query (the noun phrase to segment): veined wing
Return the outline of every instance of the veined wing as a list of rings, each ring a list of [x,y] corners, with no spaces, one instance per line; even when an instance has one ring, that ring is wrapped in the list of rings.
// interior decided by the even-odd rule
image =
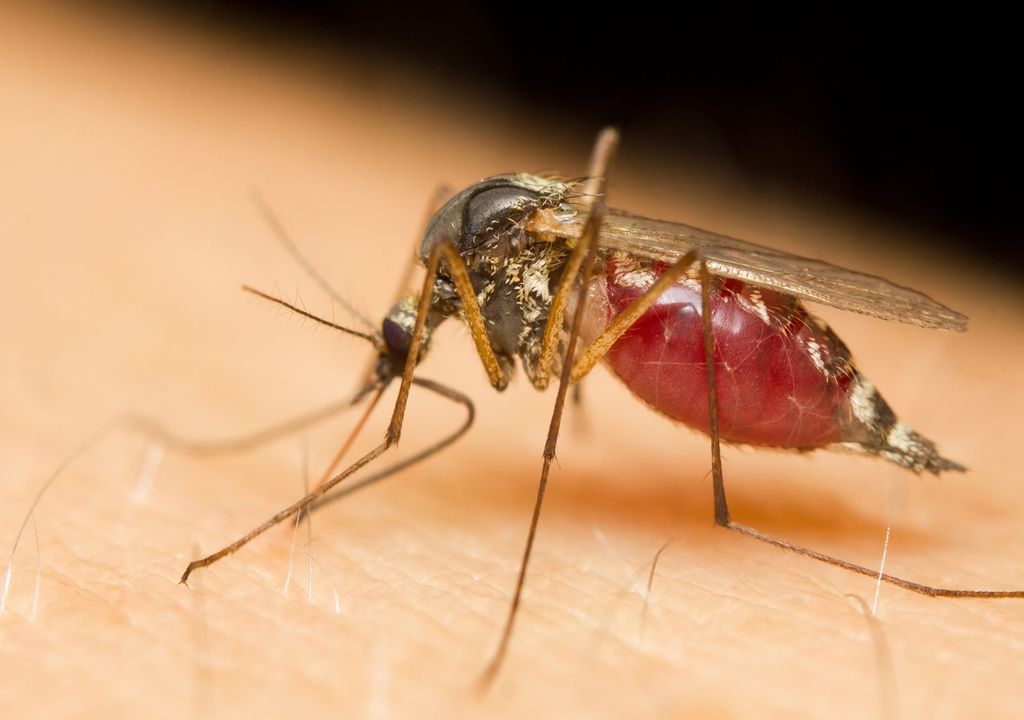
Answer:
[[[648,219],[610,208],[602,226],[600,241],[602,249],[619,250],[643,257],[670,262],[677,260],[693,248],[699,250],[706,260],[710,271],[715,274],[774,289],[808,300],[875,317],[927,327],[962,331],[966,329],[967,317],[941,304],[922,293],[893,283],[880,277],[842,268],[820,260],[805,258],[682,224]]]

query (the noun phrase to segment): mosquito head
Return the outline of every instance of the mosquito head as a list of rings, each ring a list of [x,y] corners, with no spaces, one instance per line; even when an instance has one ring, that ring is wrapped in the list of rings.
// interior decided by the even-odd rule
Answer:
[[[411,345],[417,310],[416,298],[411,296],[399,300],[383,318],[378,347],[378,360],[375,371],[379,380],[386,381],[402,375]],[[435,312],[428,313],[418,356],[418,362],[424,360],[432,332],[441,319]]]
[[[429,224],[420,247],[420,256],[425,262],[435,245],[450,238],[461,255],[479,252],[502,255],[517,251],[521,245],[526,223],[534,212],[540,209],[558,207],[565,199],[573,186],[569,183],[525,174],[510,174],[497,176],[480,181],[452,197],[434,216]]]

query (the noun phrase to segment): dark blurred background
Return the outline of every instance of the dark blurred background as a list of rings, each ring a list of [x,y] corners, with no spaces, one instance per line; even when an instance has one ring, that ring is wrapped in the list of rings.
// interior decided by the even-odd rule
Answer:
[[[479,92],[563,125],[578,124],[587,137],[599,124],[614,123],[622,128],[633,152],[645,151],[672,163],[709,155],[726,159],[740,178],[858,207],[932,234],[946,249],[1017,274],[1024,266],[1019,201],[1021,159],[1020,63],[1014,21],[974,5],[941,11],[936,3],[918,10],[851,6],[812,9],[778,2],[769,10],[734,5],[651,11],[627,2],[602,11],[595,6],[507,0],[500,3],[347,4],[331,2],[243,2],[239,0],[138,0],[154,9],[211,28],[248,35],[260,42],[341,57],[363,56],[367,73],[372,76],[375,58],[406,65],[462,92]]]

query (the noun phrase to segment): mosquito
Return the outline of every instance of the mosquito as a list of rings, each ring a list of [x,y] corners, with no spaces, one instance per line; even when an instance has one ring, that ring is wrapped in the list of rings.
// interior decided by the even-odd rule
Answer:
[[[720,451],[721,442],[805,451],[825,448],[873,456],[920,474],[964,470],[963,466],[941,455],[933,442],[904,424],[854,363],[850,351],[828,325],[805,309],[805,300],[892,321],[954,331],[966,330],[967,318],[919,292],[876,277],[673,222],[653,220],[605,207],[606,175],[619,140],[616,130],[606,129],[599,134],[586,177],[572,179],[512,173],[485,179],[450,197],[427,223],[416,257],[426,270],[420,293],[398,299],[377,328],[364,319],[364,331],[330,323],[268,294],[247,290],[372,344],[377,356],[354,403],[371,396],[363,422],[387,386],[397,380],[400,386],[384,440],[341,472],[331,475],[362,421],[312,491],[236,541],[188,566],[180,580],[232,553],[284,519],[376,482],[441,450],[470,428],[474,414],[472,402],[460,392],[416,375],[436,327],[451,317],[465,322],[492,387],[504,391],[518,362],[531,384],[540,391],[558,380],[533,511],[511,603],[486,676],[493,677],[506,654],[519,608],[568,391],[602,360],[638,398],[665,416],[710,435],[715,524],[772,545],[928,596],[963,598],[1024,598],[1024,592],[935,588],[873,570],[781,539],[732,520],[726,499]],[[454,434],[390,468],[330,491],[398,444],[413,384],[466,406],[467,420]]]

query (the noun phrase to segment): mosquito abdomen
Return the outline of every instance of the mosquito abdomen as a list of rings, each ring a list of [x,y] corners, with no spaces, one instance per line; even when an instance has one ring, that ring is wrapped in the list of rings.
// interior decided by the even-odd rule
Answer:
[[[720,438],[730,442],[804,450],[831,447],[877,455],[915,471],[936,471],[963,468],[939,456],[931,442],[902,425],[871,383],[858,372],[845,345],[824,322],[808,313],[799,299],[732,279],[714,278],[710,293],[715,352]],[[700,282],[694,278],[684,278],[668,290],[611,348],[605,360],[637,397],[660,412],[695,429],[709,433],[708,391],[702,329]],[[644,292],[665,268],[618,252],[610,261],[590,296],[602,296],[592,312],[610,320]]]

